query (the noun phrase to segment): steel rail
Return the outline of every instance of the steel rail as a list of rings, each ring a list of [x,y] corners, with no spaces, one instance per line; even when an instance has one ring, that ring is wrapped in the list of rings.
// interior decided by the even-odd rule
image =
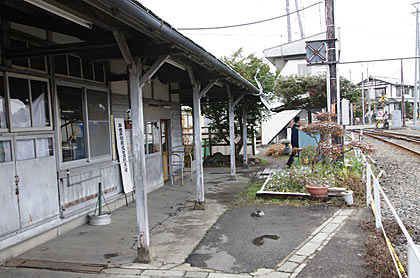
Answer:
[[[382,138],[378,136],[367,133],[364,132],[364,135],[371,137],[375,139],[379,140],[397,147],[410,152],[416,155],[420,156],[420,152],[417,151],[407,147],[401,145],[393,142],[389,140]]]
[[[397,133],[380,132],[374,131],[366,130],[364,131],[365,135],[367,133],[372,134],[378,136],[391,138],[399,140],[403,140],[409,142],[417,144],[420,144],[420,136],[419,138],[415,137],[417,139],[407,138],[409,137],[414,137],[412,136],[408,135],[399,133]]]

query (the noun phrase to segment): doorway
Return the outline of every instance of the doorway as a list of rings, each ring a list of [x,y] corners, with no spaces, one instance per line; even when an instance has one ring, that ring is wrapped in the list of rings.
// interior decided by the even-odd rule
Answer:
[[[0,187],[4,194],[1,194],[0,199],[2,206],[2,211],[0,214],[0,236],[19,230],[40,222],[51,217],[57,216],[59,212],[58,199],[58,193],[56,175],[56,163],[53,151],[53,140],[52,135],[39,135],[37,136],[12,136],[8,138],[0,138],[0,175],[2,178],[0,181]]]
[[[163,178],[166,182],[169,178],[169,147],[168,124],[168,120],[162,120],[160,121],[161,133],[161,147],[162,153],[163,173]]]

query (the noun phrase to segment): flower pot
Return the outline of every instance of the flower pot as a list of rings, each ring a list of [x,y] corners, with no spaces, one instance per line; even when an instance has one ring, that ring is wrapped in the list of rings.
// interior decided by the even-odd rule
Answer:
[[[305,185],[306,188],[312,197],[323,197],[327,194],[328,190],[328,188],[327,186],[323,187],[315,186],[311,185],[307,184],[309,185]]]

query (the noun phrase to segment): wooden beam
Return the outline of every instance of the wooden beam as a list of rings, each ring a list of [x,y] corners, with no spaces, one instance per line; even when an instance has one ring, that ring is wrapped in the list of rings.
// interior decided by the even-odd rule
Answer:
[[[200,96],[200,99],[206,95],[209,90],[213,87],[218,80],[217,79],[215,80],[211,80],[207,85],[200,93],[199,98]]]
[[[128,66],[130,69],[130,67],[134,67],[136,64],[126,40],[125,37],[122,32],[118,31],[114,31],[113,34],[116,41],[120,49],[124,60]]]
[[[91,50],[96,50],[99,48],[105,48],[114,46],[118,45],[114,42],[108,42],[91,42],[75,43],[55,45],[42,47],[36,47],[25,49],[18,50],[14,49],[6,49],[6,59],[19,58],[25,58],[43,56],[54,56],[75,53]]]
[[[233,107],[235,107],[241,100],[245,95],[246,94],[241,94],[233,103]]]
[[[169,44],[155,45],[149,46],[141,45],[129,44],[130,46],[131,52],[134,57],[146,58],[151,57],[151,58],[166,55],[179,55],[181,52],[181,50],[174,48]],[[111,48],[106,49],[101,49],[94,51],[87,51],[83,52],[81,56],[89,59],[94,61],[120,59],[122,58],[120,51],[115,51]]]
[[[153,76],[160,68],[166,61],[169,57],[169,55],[165,55],[167,56],[163,56],[157,59],[152,65],[146,72],[146,73],[141,76],[139,82],[140,86],[143,86],[146,81],[150,80]]]

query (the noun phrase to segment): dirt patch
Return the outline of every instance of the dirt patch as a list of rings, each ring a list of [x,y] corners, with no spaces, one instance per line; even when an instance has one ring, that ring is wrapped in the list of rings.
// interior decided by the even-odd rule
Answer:
[[[367,232],[367,238],[365,243],[366,253],[364,259],[376,276],[368,275],[367,278],[374,277],[389,278],[398,277],[398,274],[382,233],[376,231],[375,222],[374,220],[368,220],[362,224],[362,228]],[[385,220],[383,222],[384,228],[393,246],[402,241],[406,241],[402,232],[397,223]],[[415,231],[410,227],[406,227],[409,231],[414,241],[418,241],[420,237],[419,235],[419,231]],[[404,259],[406,255],[397,251],[398,256],[406,272],[407,270],[407,263]]]

